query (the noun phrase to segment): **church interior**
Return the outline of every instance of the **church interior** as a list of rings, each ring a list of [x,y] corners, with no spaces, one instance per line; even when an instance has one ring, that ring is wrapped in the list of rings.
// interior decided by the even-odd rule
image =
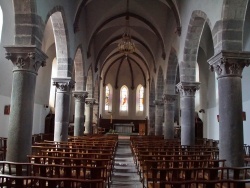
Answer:
[[[153,188],[178,187],[250,187],[250,136],[250,93],[250,11],[249,0],[101,0],[0,0],[0,107],[2,111],[0,115],[0,187],[84,187],[88,188],[119,187]]]

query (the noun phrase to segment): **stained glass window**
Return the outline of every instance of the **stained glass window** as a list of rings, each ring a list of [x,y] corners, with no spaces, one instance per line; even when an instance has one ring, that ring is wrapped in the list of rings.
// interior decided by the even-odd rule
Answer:
[[[105,93],[105,111],[108,111],[109,110],[110,100],[110,90],[108,86],[106,86]]]
[[[120,91],[120,111],[128,111],[128,88],[126,86],[122,86],[121,90]]]
[[[144,87],[142,86],[140,86],[139,91],[139,111],[143,111],[144,109]]]
[[[112,107],[112,88],[110,84],[108,84],[105,88],[105,111],[109,112],[113,110],[111,109]]]

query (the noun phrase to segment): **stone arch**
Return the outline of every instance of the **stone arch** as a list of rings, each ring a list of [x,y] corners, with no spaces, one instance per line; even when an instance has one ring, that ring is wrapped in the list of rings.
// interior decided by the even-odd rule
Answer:
[[[78,91],[83,91],[84,89],[84,66],[82,54],[82,48],[80,45],[77,50],[75,56],[74,62],[75,70],[75,90]]]
[[[41,17],[37,15],[36,11],[37,9],[36,5],[36,1],[32,0],[27,1],[13,0],[14,9],[15,13],[15,28],[16,32],[15,39],[15,44],[18,45],[35,45],[39,48],[41,47],[42,43],[42,38],[44,27],[44,23],[41,18]]]
[[[94,92],[93,87],[93,73],[91,65],[90,67],[87,74],[86,89],[88,93],[88,98],[93,98],[94,93],[92,92]]]
[[[55,39],[56,54],[58,65],[58,69],[57,76],[60,77],[71,77],[72,75],[72,67],[73,61],[68,58],[70,56],[68,55],[69,51],[68,34],[67,29],[66,18],[63,7],[57,6],[56,6],[49,12],[46,19],[46,24],[49,19],[51,19],[54,37]]]
[[[223,3],[222,12],[222,16],[221,21],[217,22],[215,26],[213,31],[214,35],[214,39],[217,39],[216,51],[222,50],[233,50],[242,51],[243,45],[243,30],[246,12],[247,8],[248,0],[239,0],[235,1],[229,0],[224,0]]]
[[[166,86],[166,93],[171,94],[175,94],[175,88],[177,76],[177,72],[178,62],[175,49],[172,48],[170,52],[168,63],[167,70],[166,83],[165,88]]]
[[[149,120],[148,131],[148,135],[154,135],[155,133],[155,107],[154,103],[155,97],[155,82],[153,78],[152,81],[150,85],[149,100]]]
[[[156,99],[162,99],[163,94],[164,90],[164,82],[163,71],[161,67],[159,67],[157,78],[156,94]]]
[[[184,57],[182,62],[180,62],[180,80],[183,81],[189,81],[194,82],[195,80],[195,69],[197,58],[198,48],[202,32],[205,22],[207,22],[211,27],[211,24],[205,13],[197,10],[193,12],[191,17],[190,20],[187,34],[185,42],[184,53]]]

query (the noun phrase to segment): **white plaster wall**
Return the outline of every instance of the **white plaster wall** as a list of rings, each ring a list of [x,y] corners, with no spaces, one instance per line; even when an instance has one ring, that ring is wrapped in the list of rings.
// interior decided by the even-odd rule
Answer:
[[[249,137],[250,129],[250,100],[247,101],[243,102],[243,111],[247,112],[246,113],[246,121],[243,121],[244,139],[244,144],[246,144],[250,145],[250,135]]]
[[[4,106],[6,105],[10,105],[10,99],[12,87],[12,72],[13,66],[12,62],[6,59],[5,56],[6,50],[5,52],[4,46],[9,45],[13,45],[14,43],[14,16],[13,11],[14,13],[12,1],[10,1],[0,0],[0,5],[2,9],[3,13],[3,23],[1,40],[0,47],[0,137],[7,137],[9,121],[9,115],[4,115]]]
[[[0,47],[0,95],[8,97],[10,97],[12,88],[12,73],[13,65],[11,61],[6,59],[5,56],[6,50],[5,52],[4,46],[9,45],[13,45],[14,43],[14,34],[15,36],[14,27],[15,29],[14,22],[14,16],[13,11],[14,13],[12,1],[8,1],[0,0],[0,4],[2,8],[3,14],[3,24],[1,40]],[[0,106],[1,109],[3,107],[1,106]]]
[[[250,144],[250,139],[249,135],[250,131],[250,86],[249,82],[250,80],[250,69],[249,67],[245,67],[243,71],[242,78],[242,91],[243,109],[246,113],[246,121],[243,121],[244,133],[244,143],[246,144]]]
[[[246,121],[243,121],[244,139],[244,143],[250,145],[250,139],[249,135],[250,131],[250,83],[249,85],[250,77],[250,69],[249,67],[245,67],[243,71],[242,78],[242,89],[243,111],[247,112],[246,113]],[[243,46],[243,50],[246,51],[250,51],[250,1],[248,4],[248,10],[247,10],[245,19],[243,41],[244,39]]]
[[[9,120],[9,115],[4,115],[4,106],[6,105],[10,105],[10,97],[7,97],[0,95],[0,121],[1,119],[0,124],[0,137],[7,137],[8,130]]]
[[[207,138],[212,139],[219,140],[219,122],[217,120],[217,115],[219,114],[219,110],[217,105],[216,107],[207,109],[206,111],[207,115]]]
[[[44,105],[36,104],[34,105],[33,122],[32,134],[35,134],[44,133],[45,123],[45,118],[48,114],[50,110],[50,109],[45,107]]]

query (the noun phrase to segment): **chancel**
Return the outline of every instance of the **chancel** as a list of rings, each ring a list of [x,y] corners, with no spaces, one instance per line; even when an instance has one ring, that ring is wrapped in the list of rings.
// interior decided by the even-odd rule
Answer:
[[[0,0],[0,7],[0,112],[0,187],[33,186],[46,187],[128,187],[147,188],[168,187],[240,187],[249,186],[250,163],[250,122],[248,117],[250,112],[250,0],[68,0]]]

